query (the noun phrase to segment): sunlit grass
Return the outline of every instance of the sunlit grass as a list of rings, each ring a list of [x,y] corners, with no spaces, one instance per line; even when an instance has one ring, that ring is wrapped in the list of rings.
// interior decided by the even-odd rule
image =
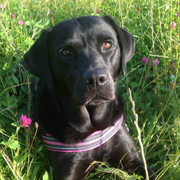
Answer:
[[[105,0],[100,1],[94,0],[67,1],[49,0],[44,1],[34,0],[3,0],[0,4],[0,145],[0,180],[21,179],[23,180],[52,179],[52,173],[47,156],[46,151],[43,147],[39,138],[32,139],[36,134],[37,129],[32,125],[30,129],[26,129],[19,126],[18,121],[21,114],[32,114],[31,99],[31,93],[29,90],[29,78],[27,74],[22,73],[23,81],[16,78],[14,74],[16,69],[24,54],[38,37],[43,28],[48,28],[63,20],[75,17],[90,15],[109,15],[115,18],[121,26],[128,30],[134,35],[136,42],[136,50],[134,56],[128,65],[126,77],[120,76],[118,88],[122,95],[126,104],[125,109],[125,118],[130,130],[130,132],[138,146],[137,133],[134,123],[134,119],[127,89],[130,87],[132,91],[132,96],[136,105],[136,111],[139,116],[139,122],[146,159],[148,163],[157,174],[157,179],[170,180],[178,180],[180,172],[180,76],[180,4],[177,0],[159,1],[145,1],[129,0],[125,1],[121,0]],[[132,179],[138,177],[134,175],[130,177],[126,173],[116,169],[112,169],[101,163],[100,169],[91,174],[89,179],[114,179],[118,179],[121,172],[121,178]],[[141,61],[141,57],[147,57],[148,63],[144,65]],[[151,66],[154,59],[158,59],[160,63],[155,66]],[[20,93],[17,97],[16,88],[21,86]],[[17,22],[23,21],[23,25]],[[174,21],[176,24],[175,28],[173,25]]]

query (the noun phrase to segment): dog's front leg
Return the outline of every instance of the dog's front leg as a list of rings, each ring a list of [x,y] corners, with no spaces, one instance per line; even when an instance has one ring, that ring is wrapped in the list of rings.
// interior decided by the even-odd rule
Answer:
[[[51,164],[53,168],[53,180],[84,180],[85,178],[88,174],[86,171],[92,160],[90,161],[88,157],[88,153],[68,153],[50,152],[49,151],[51,162]],[[84,156],[84,158],[81,157]]]

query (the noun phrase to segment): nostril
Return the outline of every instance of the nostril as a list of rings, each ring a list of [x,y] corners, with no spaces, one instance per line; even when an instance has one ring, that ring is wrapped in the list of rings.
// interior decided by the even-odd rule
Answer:
[[[93,85],[94,83],[94,82],[93,78],[87,78],[85,81],[85,83],[89,86]]]
[[[86,71],[83,75],[83,80],[86,85],[90,87],[91,85],[91,87],[95,85],[95,80],[96,82],[94,72],[92,71]]]
[[[106,75],[100,75],[98,81],[99,86],[100,85],[104,85],[106,83],[107,79]]]

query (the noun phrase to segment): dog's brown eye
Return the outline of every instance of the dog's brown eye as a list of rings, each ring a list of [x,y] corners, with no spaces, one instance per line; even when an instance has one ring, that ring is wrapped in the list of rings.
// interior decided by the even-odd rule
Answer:
[[[104,41],[103,44],[103,49],[106,50],[110,49],[112,45],[112,43],[107,41]]]
[[[71,54],[71,52],[67,49],[61,49],[60,52],[63,56],[67,56]]]

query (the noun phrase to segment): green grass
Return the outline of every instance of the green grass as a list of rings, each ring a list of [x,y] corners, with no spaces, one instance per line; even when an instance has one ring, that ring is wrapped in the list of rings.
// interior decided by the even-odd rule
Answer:
[[[180,4],[175,0],[170,0],[166,1],[156,0],[141,1],[135,0],[107,0],[103,1],[93,0],[84,0],[76,1],[68,0],[64,1],[60,0],[48,0],[44,1],[38,0],[3,0],[0,3],[4,5],[0,10],[0,180],[12,180],[16,179],[25,180],[52,179],[52,174],[46,152],[42,145],[40,140],[36,135],[37,128],[32,125],[30,129],[26,129],[19,126],[18,121],[21,114],[31,115],[31,94],[29,90],[29,80],[27,74],[23,73],[24,81],[18,80],[14,75],[16,68],[22,68],[18,65],[24,54],[38,37],[40,33],[41,29],[50,27],[61,21],[69,18],[87,15],[109,15],[115,18],[120,25],[132,33],[136,40],[136,51],[134,56],[128,64],[126,77],[120,76],[118,86],[126,103],[125,110],[125,118],[134,139],[140,151],[139,143],[137,139],[137,130],[134,123],[135,119],[132,110],[132,106],[129,99],[128,88],[131,88],[132,94],[135,104],[141,130],[141,135],[147,162],[157,174],[157,179],[168,180],[176,180],[180,179],[180,71]],[[101,164],[99,168],[87,179],[117,179],[121,177],[123,179],[136,179],[137,175],[129,176],[124,172]],[[140,59],[145,56],[150,60],[147,64],[143,64]],[[161,63],[156,66],[152,66],[152,61],[157,58]],[[16,87],[21,87],[21,92],[17,97]],[[18,24],[18,20],[24,20],[24,26]],[[174,30],[171,25],[176,21],[176,27]],[[16,17],[12,18],[13,13]]]

